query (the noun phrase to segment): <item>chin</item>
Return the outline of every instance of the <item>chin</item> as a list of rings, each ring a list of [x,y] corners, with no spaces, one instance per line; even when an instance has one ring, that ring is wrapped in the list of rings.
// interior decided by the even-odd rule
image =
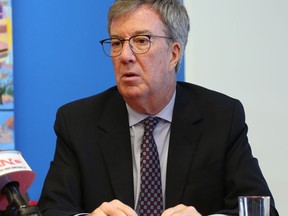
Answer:
[[[135,90],[123,90],[125,91],[120,91],[120,93],[125,99],[132,100],[136,100],[144,97],[144,96],[143,92],[138,90],[139,91]]]

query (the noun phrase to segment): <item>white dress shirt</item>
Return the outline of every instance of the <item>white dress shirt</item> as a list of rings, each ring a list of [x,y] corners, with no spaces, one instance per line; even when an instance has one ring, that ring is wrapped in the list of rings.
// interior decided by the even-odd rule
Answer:
[[[173,97],[165,108],[161,110],[158,114],[154,115],[160,118],[159,122],[156,126],[153,133],[154,138],[158,151],[160,161],[161,177],[162,189],[163,197],[165,197],[166,179],[167,161],[169,144],[170,134],[170,129],[175,99],[175,91]],[[137,210],[139,196],[140,192],[140,154],[142,139],[144,132],[144,125],[139,123],[144,119],[149,116],[144,114],[138,113],[131,108],[128,104],[126,104],[128,112],[129,122],[131,141],[133,169],[134,196],[135,208]],[[165,199],[163,199],[164,203],[165,208]]]

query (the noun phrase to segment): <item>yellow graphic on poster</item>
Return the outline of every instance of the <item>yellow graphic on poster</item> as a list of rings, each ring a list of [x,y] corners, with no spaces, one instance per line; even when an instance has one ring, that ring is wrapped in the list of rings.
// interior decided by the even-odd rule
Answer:
[[[12,26],[12,15],[11,0],[0,0],[0,149],[14,149],[15,145],[14,140],[14,106],[13,83],[13,59]]]

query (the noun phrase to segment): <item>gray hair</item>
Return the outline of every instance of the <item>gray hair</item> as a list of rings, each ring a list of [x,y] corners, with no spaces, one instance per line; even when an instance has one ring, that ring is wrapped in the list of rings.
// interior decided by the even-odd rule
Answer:
[[[110,7],[108,15],[108,31],[110,34],[110,28],[112,20],[122,15],[125,15],[135,10],[141,6],[145,4],[147,5],[151,5],[151,7],[155,12],[159,14],[164,24],[166,29],[164,29],[165,33],[175,41],[179,43],[181,48],[181,54],[180,59],[175,68],[176,72],[180,69],[180,65],[181,63],[188,38],[188,33],[190,29],[189,18],[188,14],[185,7],[183,5],[179,0],[115,0],[114,4]]]

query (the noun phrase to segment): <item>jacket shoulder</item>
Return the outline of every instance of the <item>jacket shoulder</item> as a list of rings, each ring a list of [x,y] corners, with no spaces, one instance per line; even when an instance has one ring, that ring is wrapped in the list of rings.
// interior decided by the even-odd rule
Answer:
[[[204,100],[202,101],[208,100],[206,101],[213,100],[233,101],[235,102],[235,100],[238,101],[238,100],[232,97],[220,92],[213,90],[197,85],[191,83],[183,82],[178,82],[177,89],[180,93],[181,94],[187,94],[192,96],[190,97],[194,97],[198,99],[199,100]]]
[[[72,110],[81,110],[83,111],[87,109],[92,109],[95,111],[99,110],[102,107],[111,106],[115,103],[124,103],[123,99],[122,98],[118,91],[116,86],[114,86],[100,93],[84,98],[79,99],[65,104],[59,107],[59,110],[67,111]]]

